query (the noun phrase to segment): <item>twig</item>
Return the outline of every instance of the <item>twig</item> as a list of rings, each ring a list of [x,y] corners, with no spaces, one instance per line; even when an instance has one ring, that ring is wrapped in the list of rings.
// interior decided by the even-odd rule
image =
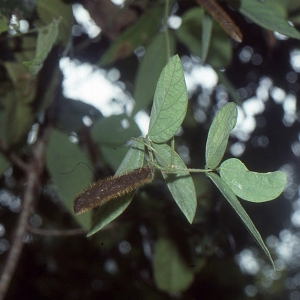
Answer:
[[[78,235],[83,235],[88,233],[88,231],[83,229],[79,229],[63,230],[51,230],[36,228],[29,226],[27,227],[29,231],[35,234],[46,236],[51,236],[62,237]]]
[[[33,148],[33,155],[32,159],[28,165],[26,163],[26,168],[22,169],[25,171],[27,182],[24,192],[23,197],[22,207],[12,241],[12,245],[2,271],[0,282],[0,300],[4,299],[9,287],[11,281],[20,258],[24,243],[24,239],[27,231],[27,225],[31,212],[31,210],[38,195],[38,188],[40,185],[40,177],[43,171],[44,167],[44,154],[46,143],[44,142],[47,138],[48,130],[45,130],[41,137],[37,141]],[[21,163],[17,160],[19,165]]]
[[[166,42],[165,40],[166,46],[167,62],[169,61],[171,54],[170,45],[169,32],[168,23],[169,11],[169,7],[170,5],[169,0],[165,0],[165,14],[164,18],[165,32],[165,36]]]
[[[11,162],[17,166],[22,170],[25,172],[28,172],[29,168],[29,165],[25,162],[15,153],[11,151],[10,150],[6,144],[1,138],[0,140],[0,149],[3,153]]]

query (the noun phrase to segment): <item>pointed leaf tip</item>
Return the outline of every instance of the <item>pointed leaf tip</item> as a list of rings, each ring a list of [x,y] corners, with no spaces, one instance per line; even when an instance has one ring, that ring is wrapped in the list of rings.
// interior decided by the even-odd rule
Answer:
[[[226,104],[222,109],[218,111],[213,121],[209,130],[206,146],[206,168],[214,169],[218,166],[222,159],[224,155],[227,146],[229,135],[231,131],[235,126],[237,121],[237,108],[234,103],[230,102],[230,103]]]
[[[148,136],[153,142],[160,143],[166,142],[172,138],[178,130],[181,125],[186,114],[188,99],[186,86],[182,67],[180,59],[177,54],[170,59],[168,63],[164,68],[159,78],[154,97],[153,106],[151,112]]]
[[[253,223],[251,219],[229,186],[216,174],[210,171],[207,175],[213,182],[217,187],[229,203],[239,216],[242,221],[253,237],[257,243],[261,248],[272,264],[275,270],[275,265],[271,255],[261,236],[259,232]]]

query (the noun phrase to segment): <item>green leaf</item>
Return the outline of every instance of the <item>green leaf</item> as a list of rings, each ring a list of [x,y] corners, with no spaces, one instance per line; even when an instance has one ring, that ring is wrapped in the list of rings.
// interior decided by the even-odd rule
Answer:
[[[5,94],[2,98],[3,102],[5,117],[5,140],[9,146],[15,145],[24,141],[27,135],[34,120],[35,116],[31,106],[23,102],[21,97],[17,97],[21,95],[12,90]]]
[[[227,184],[237,196],[245,200],[258,203],[268,201],[277,198],[283,191],[286,184],[286,177],[284,173],[279,171],[274,172],[262,173],[253,172],[249,171],[246,167],[240,160],[235,158],[231,158],[223,162],[220,167],[220,176]]]
[[[58,34],[58,26],[60,22],[60,20],[53,19],[53,20],[49,25],[42,27],[38,29],[38,35],[36,49],[36,54],[34,59],[30,61],[26,61],[22,63],[29,68],[30,73],[34,76],[36,76],[42,67],[44,61],[47,57],[53,46],[57,38]]]
[[[59,26],[58,41],[63,43],[65,45],[67,44],[72,36],[71,35],[72,28],[74,21],[72,10],[72,6],[66,4],[60,0],[50,0],[52,1],[44,0],[37,0],[37,7],[36,9],[40,19],[43,21],[44,25],[53,22],[53,19],[61,19]]]
[[[98,208],[97,214],[94,221],[92,226],[87,236],[90,236],[96,233],[119,216],[128,206],[131,202],[134,195],[134,191],[121,197],[108,202]],[[127,153],[115,175],[118,175],[129,172],[135,169],[143,166],[144,156],[144,146],[140,141],[135,141],[134,143]]]
[[[179,29],[175,31],[175,33],[180,41],[182,43],[187,47],[189,51],[200,58],[203,57],[203,48],[205,47],[202,43],[201,34],[203,25],[204,9],[197,7],[187,10],[182,18],[182,23]],[[213,25],[210,43],[210,45],[207,56],[206,62],[216,69],[220,69],[226,66],[231,62],[232,56],[232,46],[228,37],[228,36],[220,26],[220,25],[213,21]]]
[[[110,146],[100,145],[99,148],[100,151],[104,161],[111,167],[113,171],[116,171],[119,167],[123,160],[125,156],[128,151],[128,146],[123,146],[125,145],[119,146]]]
[[[145,44],[157,31],[161,24],[164,12],[164,5],[156,4],[154,7],[147,9],[139,19],[131,26],[122,33],[114,42],[111,46],[105,53],[98,64],[101,66],[109,64],[121,59],[127,57],[132,54],[135,49],[140,46]]]
[[[58,192],[63,203],[73,217],[82,227],[87,229],[90,227],[91,219],[91,211],[82,214],[77,216],[73,216],[73,202],[76,195],[77,194],[88,186],[92,181],[93,175],[92,166],[90,163],[86,154],[82,152],[78,145],[71,143],[68,136],[63,133],[53,129],[50,136],[46,151],[46,167],[55,185],[57,186]]]
[[[14,91],[16,96],[20,102],[28,104],[32,103],[34,101],[36,93],[36,83],[30,75],[27,67],[23,65],[23,61],[28,61],[33,59],[35,55],[34,46],[38,38],[31,36],[26,35],[22,37],[22,51],[14,53],[15,61],[4,61],[3,64],[10,78],[14,85]],[[35,107],[31,106],[31,111]]]
[[[146,51],[138,67],[137,73],[134,86],[133,97],[136,101],[132,115],[135,115],[138,111],[142,109],[146,109],[150,104],[152,102],[157,82],[162,71],[164,66],[168,63],[167,58],[166,39],[164,33],[158,33],[150,42],[146,47]],[[174,35],[170,32],[169,38],[170,44],[170,50],[172,56],[175,52],[175,40]]]
[[[69,132],[75,131],[76,132],[80,132],[83,127],[83,119],[85,116],[89,117],[92,121],[96,123],[98,119],[103,117],[99,110],[98,110],[93,106],[78,100],[69,99],[62,97],[58,97],[56,107],[57,111],[56,116],[59,121],[55,125],[59,127],[62,131]],[[53,101],[53,95],[49,93],[49,99],[51,95],[51,104]]]
[[[194,183],[192,177],[188,171],[178,171],[178,173],[168,174],[162,170],[162,174],[173,197],[179,207],[189,222],[192,223],[194,218],[197,206],[197,201]],[[166,144],[154,144],[153,142],[152,146],[156,152],[154,154],[159,164],[163,166],[167,163],[171,163],[171,152],[173,152],[174,161],[173,164],[178,168],[183,169],[187,168],[180,156],[169,146]]]
[[[151,112],[148,136],[153,142],[160,143],[167,141],[173,137],[181,125],[186,114],[188,99],[185,81],[181,63],[179,56],[175,54],[170,60],[163,70],[158,81],[154,97],[153,107]]]
[[[205,14],[203,17],[202,24],[202,44],[201,59],[203,64],[204,64],[207,58],[209,48],[210,48],[211,37],[212,35],[213,22],[211,17]]]
[[[91,136],[95,142],[99,145],[122,145],[126,143],[132,137],[137,137],[141,135],[141,131],[133,119],[124,114],[119,115],[113,115],[109,117],[105,118],[105,117],[101,118],[94,123],[91,130]]]
[[[3,174],[11,165],[10,161],[1,153],[0,154],[0,178],[1,178]]]
[[[269,251],[262,238],[260,234],[253,223],[251,219],[238,200],[228,185],[217,175],[215,173],[209,172],[207,175],[214,183],[220,191],[239,216],[257,243],[261,248],[269,259],[275,270],[275,266],[272,258]]]
[[[5,17],[0,14],[0,34],[3,32],[8,31],[9,27],[8,26],[8,21]]]
[[[193,281],[194,277],[193,268],[185,261],[181,255],[178,250],[178,246],[171,240],[166,238],[160,238],[156,243],[153,261],[153,270],[155,283],[158,288],[170,294],[173,294],[181,292],[187,289]]]
[[[128,147],[124,147],[124,144],[129,141],[132,137],[136,137],[141,135],[141,131],[133,119],[124,114],[119,115],[115,115],[105,118],[99,118],[93,125],[91,131],[91,136],[98,146],[101,153],[106,162],[116,171],[128,151]]]
[[[143,143],[139,141],[135,141],[127,153],[117,171],[115,175],[121,175],[121,174],[129,172],[137,168],[139,168],[143,166],[144,158],[144,145]]]
[[[300,39],[300,33],[295,27],[291,26],[288,22],[288,18],[287,5],[286,1],[277,0],[252,1],[254,0],[240,0],[239,6],[238,10],[245,16],[260,26],[269,30],[276,31],[280,33],[293,38]],[[233,2],[232,0],[228,2]]]
[[[226,149],[230,132],[235,127],[237,119],[237,109],[235,104],[231,102],[226,104],[222,109],[218,111],[211,125],[209,130],[208,135],[206,146],[206,168],[213,169],[217,167],[222,159]]]

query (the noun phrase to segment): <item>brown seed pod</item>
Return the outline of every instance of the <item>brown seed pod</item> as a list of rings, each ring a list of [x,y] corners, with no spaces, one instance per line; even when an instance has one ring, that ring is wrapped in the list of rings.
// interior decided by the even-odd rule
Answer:
[[[74,214],[80,214],[105,203],[112,199],[122,196],[130,192],[143,185],[152,181],[154,177],[154,168],[148,165],[148,166],[136,169],[132,171],[127,174],[121,174],[123,175],[109,177],[103,180],[100,180],[94,183],[76,196],[74,202],[73,208]]]
[[[196,0],[198,4],[200,4],[220,25],[229,35],[231,38],[240,43],[242,42],[243,36],[239,28],[231,18],[216,1],[212,0]]]

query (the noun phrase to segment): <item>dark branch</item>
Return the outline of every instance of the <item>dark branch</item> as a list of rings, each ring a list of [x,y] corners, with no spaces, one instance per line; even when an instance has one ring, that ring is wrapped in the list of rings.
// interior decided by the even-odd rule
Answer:
[[[0,149],[5,156],[14,164],[18,167],[25,172],[27,172],[29,169],[29,165],[25,162],[15,153],[10,150],[6,144],[1,138],[0,140]]]
[[[26,234],[28,221],[29,218],[36,199],[38,198],[38,188],[40,185],[40,178],[44,168],[44,153],[48,134],[48,130],[45,130],[41,137],[37,141],[33,148],[33,155],[29,165],[14,157],[14,162],[20,166],[25,165],[27,166],[21,169],[25,171],[27,186],[26,184],[22,198],[22,209],[20,213],[16,228],[13,235],[12,241],[12,245],[3,268],[0,281],[0,300],[4,299],[18,263],[24,244],[24,238]]]
[[[63,230],[48,230],[37,228],[33,228],[35,227],[28,226],[28,230],[33,233],[36,234],[46,236],[51,236],[62,237],[78,235],[84,235],[88,233],[88,231],[83,229],[79,229]]]

